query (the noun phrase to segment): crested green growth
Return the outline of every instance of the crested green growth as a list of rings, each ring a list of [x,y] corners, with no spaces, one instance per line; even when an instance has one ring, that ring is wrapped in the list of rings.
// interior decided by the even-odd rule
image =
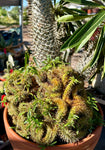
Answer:
[[[59,62],[61,61],[57,59],[50,61],[50,65],[46,64],[43,69],[37,70],[31,66],[24,69],[16,70],[8,77],[5,83],[5,89],[6,95],[5,99],[7,99],[8,105],[8,112],[12,119],[12,121],[15,127],[16,132],[20,135],[37,143],[43,145],[49,145],[56,141],[61,141],[64,143],[71,143],[76,142],[85,137],[89,133],[89,129],[92,129],[94,125],[93,125],[95,118],[94,111],[95,113],[94,107],[96,107],[95,102],[91,104],[91,98],[89,99],[85,91],[84,86],[84,79],[82,75],[75,71],[69,66],[65,65],[66,64]]]

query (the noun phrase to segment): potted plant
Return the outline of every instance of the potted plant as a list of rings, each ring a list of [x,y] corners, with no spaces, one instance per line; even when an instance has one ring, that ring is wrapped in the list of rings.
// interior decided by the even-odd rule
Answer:
[[[51,0],[32,0],[32,10],[33,42],[33,55],[36,59],[39,65],[45,59],[45,66],[41,69],[37,69],[33,66],[28,66],[24,69],[15,70],[5,81],[5,91],[6,95],[4,99],[8,104],[4,112],[4,121],[7,134],[12,145],[15,150],[27,150],[40,149],[39,146],[40,144],[41,148],[52,149],[82,149],[94,149],[97,142],[101,133],[102,128],[101,124],[102,122],[102,118],[99,112],[97,113],[96,109],[98,108],[94,101],[91,97],[86,94],[84,87],[84,80],[82,75],[75,71],[69,66],[66,65],[57,58],[55,60],[49,59],[46,63],[46,56],[50,54],[53,59],[55,56],[59,56],[59,50],[60,46],[57,38],[58,32],[56,32],[56,27],[54,18],[52,9]],[[82,17],[78,15],[75,17],[74,15],[74,20],[80,18]],[[68,17],[72,18],[73,16],[67,16],[62,19]],[[53,147],[49,147],[54,144],[56,145]],[[50,36],[46,36],[50,32]],[[90,131],[93,131],[93,133],[90,134]],[[11,128],[8,127],[10,123]],[[64,8],[68,11],[69,9]],[[52,42],[49,44],[50,40]],[[38,17],[40,20],[38,21]],[[90,135],[87,137],[88,134]],[[89,141],[90,143],[86,142]]]
[[[34,150],[34,149],[38,150],[42,148],[51,149],[72,149],[74,150],[79,149],[83,150],[90,149],[94,149],[94,148],[98,141],[101,133],[102,127],[102,111],[99,106],[98,108],[95,102],[86,92],[84,88],[84,79],[82,75],[75,71],[69,66],[65,64],[57,58],[53,60],[49,60],[42,69],[36,68],[32,66],[28,66],[24,69],[15,70],[13,73],[9,75],[5,82],[5,91],[6,95],[4,98],[4,102],[7,100],[8,104],[4,111],[4,122],[7,134],[8,137],[12,145],[14,150]],[[99,108],[100,113],[96,110]],[[49,147],[53,145],[55,143],[54,147]],[[41,148],[38,148],[40,144]]]

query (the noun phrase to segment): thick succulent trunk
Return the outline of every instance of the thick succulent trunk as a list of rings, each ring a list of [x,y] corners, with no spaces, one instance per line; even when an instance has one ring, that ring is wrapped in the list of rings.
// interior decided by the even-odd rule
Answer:
[[[60,54],[60,48],[61,44],[58,38],[59,36],[57,30],[57,23],[56,23],[54,15],[52,9],[53,8],[51,0],[30,0],[28,1],[32,1],[32,19],[31,17],[32,24],[31,22],[32,31],[31,31],[33,39],[32,49],[33,51],[33,55],[36,59],[37,63],[41,66],[42,65],[42,61],[46,60],[46,57],[49,56],[52,58],[54,58]]]
[[[27,0],[28,2],[28,13],[29,15],[32,14],[31,8],[32,2],[34,0]]]
[[[32,14],[32,1],[34,0],[27,0],[28,4],[28,17],[29,27],[29,31],[31,34],[30,28],[31,30],[32,20],[31,22]]]

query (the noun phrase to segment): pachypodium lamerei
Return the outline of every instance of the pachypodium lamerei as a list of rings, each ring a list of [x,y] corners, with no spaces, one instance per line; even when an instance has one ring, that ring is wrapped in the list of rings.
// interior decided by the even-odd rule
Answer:
[[[64,32],[63,27],[58,30],[57,22],[55,19],[55,15],[53,9],[53,5],[51,0],[28,0],[30,5],[29,9],[30,11],[30,7],[31,8],[30,22],[31,27],[30,28],[30,32],[32,39],[32,48],[31,46],[32,51],[32,55],[36,58],[37,62],[38,65],[41,66],[43,61],[46,60],[47,56],[49,56],[52,58],[56,58],[54,57],[60,56],[60,48],[62,44],[63,44],[61,40],[64,35]]]

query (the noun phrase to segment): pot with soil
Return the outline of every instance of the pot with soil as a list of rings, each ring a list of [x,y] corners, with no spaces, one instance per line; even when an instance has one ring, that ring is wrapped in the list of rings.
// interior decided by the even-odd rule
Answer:
[[[95,102],[86,92],[84,88],[84,79],[82,75],[75,71],[69,66],[65,65],[64,63],[59,61],[51,60],[48,64],[41,69],[36,69],[35,67],[31,66],[24,69],[16,70],[6,79],[5,84],[5,89],[6,95],[4,99],[8,102],[8,105],[4,112],[4,120],[5,126],[7,133],[7,135],[12,145],[14,150],[39,150],[43,148],[59,150],[63,149],[67,150],[68,149],[75,150],[79,149],[83,150],[90,149],[94,149],[99,139],[101,133],[102,127],[102,117],[97,109],[98,108]],[[14,129],[8,127],[10,126]],[[55,145],[52,147],[50,146]]]

